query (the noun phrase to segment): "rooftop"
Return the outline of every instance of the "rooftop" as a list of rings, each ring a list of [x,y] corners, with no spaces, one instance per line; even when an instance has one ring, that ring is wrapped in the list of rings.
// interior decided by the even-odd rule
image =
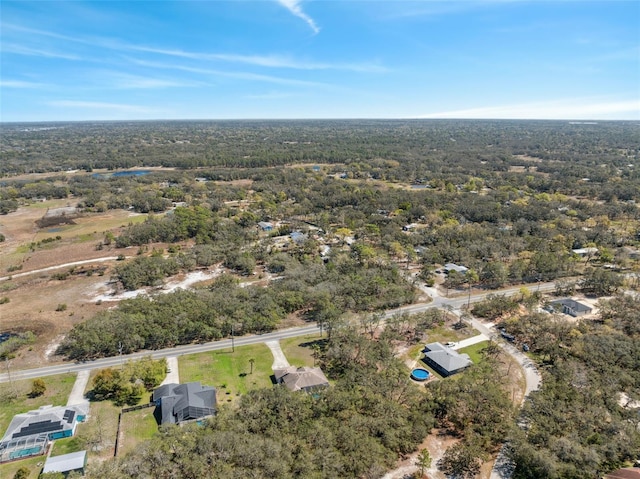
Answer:
[[[325,387],[329,385],[328,380],[320,368],[300,367],[291,366],[287,368],[279,369],[274,370],[274,375],[278,384],[283,384],[292,391],[305,390],[318,387]]]
[[[47,458],[42,473],[49,473],[58,472],[62,473],[85,468],[87,456],[86,450],[77,452]]]

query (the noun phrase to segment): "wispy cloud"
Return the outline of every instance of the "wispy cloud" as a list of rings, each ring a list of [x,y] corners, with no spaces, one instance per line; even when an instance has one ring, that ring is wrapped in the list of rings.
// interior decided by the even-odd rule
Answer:
[[[267,92],[269,93],[247,95],[246,98],[250,99],[265,100],[276,100],[290,98],[300,96],[300,94],[291,92]]]
[[[117,72],[100,72],[100,77],[108,83],[109,87],[120,89],[159,89],[172,88],[197,87],[205,85],[204,83],[195,81],[170,79],[135,75]]]
[[[49,106],[66,108],[83,109],[102,110],[123,112],[130,113],[152,113],[154,110],[143,106],[130,104],[124,104],[103,102],[89,101],[63,100],[58,100],[56,101],[51,101],[47,103]]]
[[[617,119],[623,114],[634,114],[640,120],[640,99],[616,101],[603,101],[583,99],[562,99],[554,101],[483,107],[432,113],[420,116],[420,118],[457,118],[480,119],[590,119]]]
[[[61,53],[47,50],[37,49],[15,44],[5,44],[2,45],[1,49],[3,53],[7,53],[31,56],[36,56],[50,58],[57,58],[71,60],[81,60],[81,57],[66,53]]]
[[[214,53],[191,52],[177,49],[166,49],[134,45],[122,45],[122,48],[134,51],[138,51],[182,58],[205,61],[223,61],[233,63],[239,63],[265,67],[278,68],[284,68],[304,70],[345,70],[372,73],[389,71],[386,67],[373,63],[337,63],[311,62],[292,58],[288,56],[278,55],[246,55],[236,54]]]
[[[280,4],[289,10],[292,14],[305,21],[314,32],[314,34],[318,34],[320,31],[320,29],[312,18],[305,13],[303,11],[300,5],[301,4],[300,0],[277,0]]]
[[[169,69],[211,76],[216,76],[239,79],[249,81],[255,81],[293,86],[316,87],[324,87],[322,88],[332,87],[332,85],[324,83],[303,80],[293,79],[261,74],[246,72],[235,72],[210,69],[163,63],[159,62],[152,62],[143,60],[131,59],[129,60],[137,65],[155,68]]]
[[[429,0],[412,2],[396,1],[386,2],[387,9],[384,18],[389,19],[399,19],[413,17],[434,17],[439,16],[461,14],[495,6],[503,6],[509,4],[525,3],[530,0],[475,0],[471,1],[463,0]]]
[[[369,73],[382,73],[390,71],[386,67],[374,62],[321,62],[292,58],[291,56],[270,54],[264,55],[252,55],[229,53],[213,53],[188,51],[180,49],[162,48],[144,45],[138,45],[101,37],[86,38],[64,35],[49,31],[10,24],[1,24],[2,28],[56,39],[101,48],[118,52],[142,52],[201,61],[214,61],[244,64],[268,68],[279,68],[303,70],[336,70]],[[81,60],[82,58],[72,54],[64,54],[35,49],[18,45],[5,45],[2,49],[9,52],[18,53],[26,55],[36,55],[63,58],[71,60]],[[279,2],[286,6],[290,4],[300,10],[297,0],[283,0]],[[314,21],[309,18],[316,29]]]
[[[33,89],[36,89],[46,87],[46,85],[41,83],[25,81],[17,80],[0,80],[0,87],[5,88]]]

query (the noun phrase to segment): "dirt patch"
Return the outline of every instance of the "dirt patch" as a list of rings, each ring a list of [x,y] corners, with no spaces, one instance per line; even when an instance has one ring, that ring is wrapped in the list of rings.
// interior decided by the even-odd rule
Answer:
[[[435,429],[419,446],[417,451],[409,456],[399,461],[396,468],[386,473],[383,479],[403,479],[418,471],[418,467],[415,465],[417,456],[422,449],[427,449],[432,459],[431,467],[425,472],[430,479],[446,479],[446,475],[437,469],[437,463],[442,457],[447,448],[459,441],[460,439],[446,433],[445,430]],[[490,476],[481,476],[487,478]]]
[[[101,305],[86,302],[86,292],[94,289],[97,285],[105,282],[107,278],[98,276],[71,276],[63,281],[52,280],[47,276],[32,275],[12,282],[14,289],[2,293],[3,297],[9,298],[9,302],[0,306],[1,331],[32,331],[36,336],[36,342],[18,350],[16,356],[12,361],[12,367],[19,369],[38,367],[62,362],[62,358],[54,354],[55,348],[63,336],[76,324],[94,316],[98,312],[107,308],[107,304]],[[66,309],[60,306],[66,304]]]

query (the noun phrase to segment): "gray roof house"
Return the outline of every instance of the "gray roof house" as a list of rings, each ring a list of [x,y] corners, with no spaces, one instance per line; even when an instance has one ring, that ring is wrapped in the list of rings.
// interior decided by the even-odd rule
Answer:
[[[42,473],[53,473],[57,472],[65,475],[73,471],[77,471],[84,475],[85,468],[87,463],[87,455],[86,451],[76,452],[47,458],[43,467]]]
[[[281,369],[274,369],[274,375],[277,383],[286,386],[289,390],[294,391],[304,390],[306,392],[310,392],[317,389],[330,386],[328,380],[320,368],[302,367],[291,366]]]
[[[549,305],[553,310],[560,311],[565,314],[575,317],[583,316],[592,312],[592,308],[586,305],[572,299],[568,298],[562,299],[550,302]]]
[[[153,402],[157,405],[156,413],[160,424],[178,424],[184,421],[193,420],[213,415],[216,413],[216,392],[214,388],[209,386],[204,386],[199,382],[190,382],[192,383],[180,384],[171,383],[163,385],[156,389],[153,394]]]
[[[448,273],[451,271],[455,271],[463,274],[467,272],[468,268],[462,265],[458,265],[453,263],[449,263],[445,264],[443,269]]]
[[[441,375],[446,377],[461,371],[473,363],[467,354],[461,354],[454,350],[437,342],[426,345],[423,351],[425,354],[423,361],[437,371]]]
[[[73,436],[78,422],[82,422],[87,414],[87,408],[83,406],[53,406],[49,405],[24,413],[15,415],[0,442],[0,462],[36,455],[44,453],[50,440]]]

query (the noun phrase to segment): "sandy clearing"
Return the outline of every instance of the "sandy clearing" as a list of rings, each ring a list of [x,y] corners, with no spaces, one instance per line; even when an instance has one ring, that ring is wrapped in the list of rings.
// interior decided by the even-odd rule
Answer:
[[[108,302],[109,301],[121,301],[127,299],[131,299],[140,296],[147,296],[152,293],[158,293],[165,294],[173,292],[179,289],[188,289],[195,284],[213,279],[219,276],[223,270],[217,268],[209,271],[195,271],[185,274],[183,279],[169,281],[163,287],[154,289],[152,288],[143,288],[136,290],[123,292],[115,294],[112,292],[104,292],[105,289],[111,291],[111,282],[105,282],[97,286],[93,292],[89,292],[90,301]]]

